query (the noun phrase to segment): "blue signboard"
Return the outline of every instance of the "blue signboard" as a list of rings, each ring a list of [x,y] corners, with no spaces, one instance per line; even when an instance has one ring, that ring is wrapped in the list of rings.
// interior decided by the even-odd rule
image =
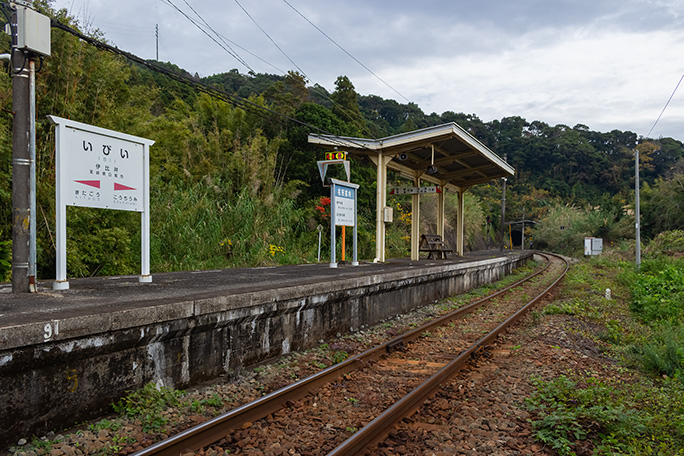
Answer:
[[[357,256],[357,225],[356,221],[357,207],[357,190],[360,185],[333,179],[331,179],[331,260],[330,267],[333,268],[337,267],[336,259],[335,226],[353,226],[354,230],[353,247],[353,260],[352,265],[358,265]]]
[[[331,197],[331,207],[334,212],[335,226],[354,226],[356,223],[356,190],[355,188],[334,184],[334,203]]]

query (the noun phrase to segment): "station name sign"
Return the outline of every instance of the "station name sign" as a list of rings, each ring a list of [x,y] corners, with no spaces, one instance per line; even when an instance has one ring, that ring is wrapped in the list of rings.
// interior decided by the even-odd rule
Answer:
[[[60,150],[63,167],[61,176],[65,183],[64,201],[65,205],[143,212],[144,188],[145,150],[144,144],[111,136],[107,136],[72,127],[67,124],[63,130],[64,150]]]
[[[54,116],[47,116],[55,126],[56,216],[56,278],[53,284],[54,290],[66,290],[70,287],[67,278],[67,246],[66,237],[67,223],[66,206],[76,206],[139,212],[141,216],[141,269],[140,282],[151,282],[150,268],[149,179],[149,148],[155,141]]]
[[[426,187],[397,187],[391,190],[390,195],[415,194],[420,194],[443,193],[438,187],[434,186],[428,186]]]

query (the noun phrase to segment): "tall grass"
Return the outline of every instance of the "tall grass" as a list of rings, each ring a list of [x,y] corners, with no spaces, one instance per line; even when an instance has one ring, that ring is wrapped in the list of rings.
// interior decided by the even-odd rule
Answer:
[[[680,377],[684,368],[684,326],[680,324],[678,325],[664,324],[653,329],[652,335],[651,339],[639,347],[635,347],[636,353],[644,369],[649,372],[659,376],[664,375],[668,377]]]
[[[286,198],[284,189],[277,189],[267,198],[263,199],[246,189],[232,197],[221,189],[221,184],[208,185],[204,182],[192,183],[175,182],[164,188],[158,187],[153,197],[151,220],[151,253],[152,269],[168,271],[209,269],[311,261],[315,254],[311,247],[314,234],[308,233],[303,222],[302,210],[296,208],[292,198]]]

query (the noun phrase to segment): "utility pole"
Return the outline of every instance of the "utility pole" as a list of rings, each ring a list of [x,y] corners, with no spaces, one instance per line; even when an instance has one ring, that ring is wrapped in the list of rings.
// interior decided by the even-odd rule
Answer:
[[[50,55],[50,19],[32,9],[30,2],[17,0],[12,15],[10,29],[12,36],[12,49],[10,60],[13,88],[13,155],[12,178],[12,293],[24,293],[36,290],[36,201],[35,158],[35,55]]]
[[[156,60],[159,61],[159,33],[158,24],[155,25],[156,44]]]
[[[638,271],[641,263],[641,251],[640,220],[640,193],[639,170],[639,152],[638,145],[635,149],[635,207],[636,225],[635,223],[636,231],[636,267]]]
[[[505,220],[506,194],[506,186],[507,178],[502,177],[503,185],[502,197],[501,218],[501,227],[500,229],[501,233],[500,250],[503,251],[504,249],[504,234],[505,236],[504,229]],[[504,155],[504,161],[507,162],[507,155]]]
[[[524,231],[525,229],[525,208],[523,204],[522,213],[522,219],[521,238],[521,250],[524,250],[525,239],[525,235]]]
[[[30,219],[30,170],[31,166],[29,144],[30,105],[29,100],[29,69],[27,53],[18,47],[18,15],[15,10],[12,15],[12,50],[10,63],[12,72],[13,90],[13,142],[12,193],[13,220],[12,225],[12,293],[22,293],[29,292]]]

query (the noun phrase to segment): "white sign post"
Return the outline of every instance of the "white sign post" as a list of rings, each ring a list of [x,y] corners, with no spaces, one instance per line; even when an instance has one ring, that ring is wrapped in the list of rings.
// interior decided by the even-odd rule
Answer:
[[[57,240],[56,253],[56,279],[53,285],[54,290],[65,290],[69,288],[67,277],[66,252],[66,205],[141,212],[141,269],[140,282],[151,282],[149,251],[149,148],[154,141],[53,116],[47,116],[56,126],[56,235]]]
[[[353,266],[358,266],[357,253],[357,191],[360,185],[333,179],[331,179],[331,257],[330,268],[337,268],[336,255],[336,226],[353,226]]]

